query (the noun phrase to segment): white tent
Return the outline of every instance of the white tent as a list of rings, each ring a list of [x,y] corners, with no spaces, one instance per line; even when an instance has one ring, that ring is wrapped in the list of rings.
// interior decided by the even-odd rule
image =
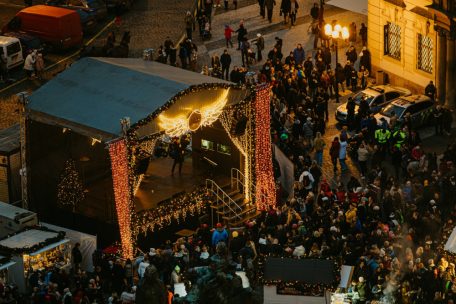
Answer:
[[[93,266],[92,253],[96,250],[97,246],[97,236],[91,235],[61,227],[46,223],[41,222],[40,225],[48,228],[55,231],[62,231],[66,233],[65,237],[70,240],[71,245],[72,247],[77,243],[81,244],[79,248],[82,254],[83,259],[80,267],[84,270],[92,272],[93,270]]]
[[[447,241],[444,247],[444,250],[448,251],[452,253],[456,253],[456,227],[455,227],[452,232]]]

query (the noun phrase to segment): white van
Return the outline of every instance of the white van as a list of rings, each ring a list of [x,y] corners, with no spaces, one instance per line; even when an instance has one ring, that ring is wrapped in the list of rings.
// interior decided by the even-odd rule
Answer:
[[[22,65],[24,61],[22,47],[20,42],[18,38],[2,36],[0,36],[0,56],[5,56],[7,63],[7,68],[10,69]]]

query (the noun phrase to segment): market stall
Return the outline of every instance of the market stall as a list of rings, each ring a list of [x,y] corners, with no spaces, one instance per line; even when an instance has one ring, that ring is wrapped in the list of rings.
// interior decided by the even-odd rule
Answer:
[[[1,256],[0,254],[0,285],[6,285],[9,283],[8,274],[8,268],[15,264],[9,257]]]
[[[71,248],[73,248],[76,243],[80,244],[79,250],[81,251],[82,257],[81,269],[89,272],[93,272],[93,261],[92,256],[94,252],[97,248],[97,236],[92,235],[69,229],[41,222],[40,225],[48,228],[55,231],[61,231],[65,232],[65,236],[70,242]]]
[[[69,245],[69,240],[65,238],[65,233],[52,231],[42,227],[24,230],[12,236],[0,241],[0,251],[11,254],[11,259],[14,264],[9,266],[8,273],[9,278],[13,284],[17,285],[20,292],[25,292],[27,288],[28,277],[35,271],[40,271],[45,272],[50,269],[57,267],[68,272],[71,266],[71,249]]]

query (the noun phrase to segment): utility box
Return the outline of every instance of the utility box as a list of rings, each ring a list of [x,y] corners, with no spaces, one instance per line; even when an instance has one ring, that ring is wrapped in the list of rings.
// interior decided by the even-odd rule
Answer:
[[[20,128],[19,123],[9,128],[0,131],[0,201],[8,203],[13,203],[21,200],[21,178],[19,172],[21,167],[20,146]]]

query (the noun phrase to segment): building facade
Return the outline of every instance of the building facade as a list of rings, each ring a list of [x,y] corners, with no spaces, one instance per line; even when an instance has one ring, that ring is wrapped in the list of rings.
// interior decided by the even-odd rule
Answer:
[[[437,85],[439,102],[447,104],[451,108],[456,109],[455,101],[456,91],[455,40],[456,0],[368,0],[368,47],[372,55],[373,72],[383,71],[387,76],[388,81],[393,84],[409,88],[416,93],[424,93],[424,87],[432,80]]]

